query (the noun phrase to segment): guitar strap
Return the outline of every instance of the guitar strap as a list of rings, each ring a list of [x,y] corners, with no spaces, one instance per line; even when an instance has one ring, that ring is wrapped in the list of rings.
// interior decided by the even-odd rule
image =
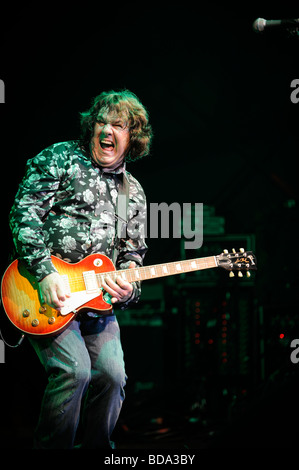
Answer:
[[[120,182],[117,202],[115,218],[116,216],[116,230],[114,247],[112,260],[115,265],[118,254],[119,254],[121,239],[125,239],[127,235],[127,214],[129,198],[129,192],[130,186],[128,178],[125,170],[125,168]]]

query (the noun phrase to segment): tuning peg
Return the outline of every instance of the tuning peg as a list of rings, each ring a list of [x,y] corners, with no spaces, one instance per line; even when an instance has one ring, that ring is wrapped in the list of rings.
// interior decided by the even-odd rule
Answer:
[[[244,253],[245,251],[245,249],[244,248],[240,248],[239,251],[240,253]]]
[[[229,277],[231,277],[231,278],[235,276],[233,271],[230,271],[229,273]]]
[[[236,251],[233,247],[232,252],[235,253],[236,253]]]
[[[239,278],[243,277],[243,275],[241,271],[238,271],[238,277],[241,277]]]
[[[251,275],[250,271],[246,271],[246,275],[248,279],[249,277],[250,279]]]
[[[224,254],[228,254],[228,250],[226,249],[224,249],[223,252]]]

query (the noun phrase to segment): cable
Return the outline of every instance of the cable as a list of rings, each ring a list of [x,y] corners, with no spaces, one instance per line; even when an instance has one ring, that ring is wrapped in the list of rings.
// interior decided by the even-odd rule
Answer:
[[[15,345],[10,345],[12,344],[7,343],[3,337],[1,330],[0,331],[0,336],[2,340],[5,345],[11,348],[16,348],[20,346],[25,336],[26,335],[22,334],[19,340]]]
[[[10,345],[12,344],[7,343],[2,334],[1,328],[0,330],[0,337],[5,345],[8,347],[12,348],[16,348],[20,346],[25,336],[25,334],[22,334],[19,340],[15,345]],[[2,302],[1,301],[0,299],[0,306]]]

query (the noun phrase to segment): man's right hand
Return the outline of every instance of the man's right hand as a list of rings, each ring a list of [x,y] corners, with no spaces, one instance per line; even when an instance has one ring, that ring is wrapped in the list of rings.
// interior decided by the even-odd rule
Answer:
[[[50,307],[58,309],[63,307],[65,300],[71,296],[65,293],[65,289],[63,281],[61,277],[58,273],[51,273],[39,282],[41,297],[47,305],[48,304]]]

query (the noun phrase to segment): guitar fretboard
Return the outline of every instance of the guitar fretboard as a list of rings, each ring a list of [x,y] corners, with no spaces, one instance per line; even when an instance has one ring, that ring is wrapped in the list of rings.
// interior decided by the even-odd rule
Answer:
[[[189,272],[213,268],[218,266],[218,264],[215,256],[209,256],[211,257],[200,258],[160,264],[156,265],[139,267],[97,274],[97,278],[101,279],[101,275],[105,277],[108,275],[114,280],[119,276],[128,281],[128,282],[141,281],[178,274],[181,274]]]

